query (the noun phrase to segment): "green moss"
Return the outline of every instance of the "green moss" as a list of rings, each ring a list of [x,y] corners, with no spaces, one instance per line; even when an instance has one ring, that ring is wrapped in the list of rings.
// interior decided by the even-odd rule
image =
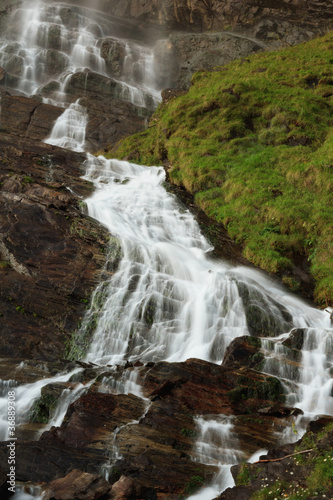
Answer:
[[[229,399],[234,403],[238,403],[250,399],[256,400],[256,404],[260,406],[259,402],[257,400],[273,401],[283,403],[285,399],[282,383],[277,378],[271,377],[267,377],[265,380],[257,381],[252,380],[245,377],[239,377],[237,382],[239,386],[228,393]]]
[[[182,436],[189,438],[193,438],[196,437],[197,434],[195,430],[193,429],[182,428],[181,431]]]
[[[43,394],[33,405],[30,411],[29,418],[29,423],[36,423],[47,424],[56,406],[57,402],[57,398],[51,394]]]
[[[328,488],[332,488],[333,468],[333,451],[330,450],[315,458],[315,463],[313,468],[307,479],[307,485],[311,492],[317,491],[319,493],[325,493]]]
[[[318,303],[333,304],[333,238],[331,227],[333,216],[333,121],[332,104],[333,86],[331,57],[333,37],[331,33],[321,38],[276,52],[261,53],[249,58],[247,65],[236,60],[220,71],[195,73],[188,93],[160,106],[153,118],[154,125],[144,132],[123,141],[116,151],[109,152],[113,156],[123,157],[130,154],[133,161],[150,165],[159,165],[167,158],[172,166],[169,173],[171,182],[184,187],[195,196],[195,203],[217,222],[225,225],[230,236],[243,246],[244,257],[265,270],[283,275],[285,284],[293,290],[299,290],[299,284],[292,270],[296,254],[309,259],[312,275],[316,282],[315,296]],[[264,67],[266,72],[257,71]]]
[[[33,182],[32,178],[28,176],[24,176],[22,180],[22,183],[23,185],[28,184]]]

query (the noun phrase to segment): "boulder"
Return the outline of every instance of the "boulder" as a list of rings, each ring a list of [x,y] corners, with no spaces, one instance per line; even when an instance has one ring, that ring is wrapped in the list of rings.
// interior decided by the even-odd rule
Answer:
[[[333,435],[332,430],[332,418],[326,417],[310,424],[305,435],[294,444],[286,444],[274,450],[270,450],[267,455],[261,456],[258,461],[252,464],[246,463],[233,466],[231,470],[236,486],[225,490],[216,500],[250,499],[259,494],[271,495],[282,498],[290,496],[298,496],[300,491],[305,491],[306,498],[318,498],[318,490],[323,498],[332,498],[333,491],[330,470],[332,466],[330,464],[332,452]]]
[[[252,336],[260,336],[264,337],[271,336],[273,337],[290,331],[293,326],[292,317],[286,308],[260,290],[256,285],[251,285],[236,278],[239,295],[241,297],[245,311],[248,329]]]
[[[47,500],[97,500],[107,494],[111,488],[110,484],[107,481],[97,474],[93,474],[74,469],[64,477],[55,480],[50,483],[46,489],[42,499]]]

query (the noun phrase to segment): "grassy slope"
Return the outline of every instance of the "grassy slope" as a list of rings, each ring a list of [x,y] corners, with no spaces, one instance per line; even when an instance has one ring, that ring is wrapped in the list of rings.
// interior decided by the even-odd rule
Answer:
[[[248,59],[235,61],[227,66],[212,72],[201,71],[194,75],[190,90],[186,95],[173,99],[166,105],[162,104],[153,117],[149,129],[125,140],[116,151],[118,158],[131,154],[132,160],[149,165],[160,164],[166,157],[171,163],[170,179],[174,184],[182,185],[195,196],[195,202],[211,217],[225,225],[230,235],[243,245],[245,256],[256,265],[271,272],[284,274],[284,281],[296,290],[298,285],[291,273],[293,256],[297,253],[307,256],[311,263],[311,271],[316,283],[315,295],[318,303],[333,304],[333,112],[333,33],[305,44],[271,53],[262,53]]]

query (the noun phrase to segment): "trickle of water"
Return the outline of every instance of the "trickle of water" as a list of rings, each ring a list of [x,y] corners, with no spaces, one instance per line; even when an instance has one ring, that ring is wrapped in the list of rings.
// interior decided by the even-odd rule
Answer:
[[[134,420],[126,424],[119,426],[114,432],[113,440],[111,448],[109,451],[109,458],[107,462],[103,466],[101,472],[104,478],[108,481],[110,477],[110,474],[113,468],[116,461],[123,458],[120,451],[118,446],[117,441],[118,436],[122,429],[126,428],[126,427],[135,425],[140,424],[141,420],[144,419],[150,408],[152,403],[148,398],[144,398],[141,393],[139,397],[145,400],[145,408],[142,415],[138,420]]]
[[[68,409],[69,405],[76,401],[81,396],[86,392],[87,392],[94,381],[94,379],[84,385],[80,383],[73,389],[64,389],[64,390],[59,398],[58,404],[55,409],[52,417],[47,425],[43,428],[41,432],[43,432],[49,429],[53,426],[57,427],[61,425]]]
[[[195,494],[190,496],[188,500],[209,500],[227,488],[235,485],[230,470],[230,466],[245,460],[247,458],[240,448],[237,437],[233,432],[233,427],[232,418],[221,415],[212,419],[197,417],[196,422],[198,437],[193,454],[196,461],[204,464],[217,466],[219,470],[211,485],[203,488]]]

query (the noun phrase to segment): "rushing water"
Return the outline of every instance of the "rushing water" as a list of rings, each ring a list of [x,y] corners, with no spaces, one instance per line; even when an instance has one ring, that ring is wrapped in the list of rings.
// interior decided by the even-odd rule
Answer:
[[[303,410],[305,416],[295,423],[303,430],[305,421],[321,413],[333,415],[333,335],[328,314],[313,308],[275,284],[259,272],[244,268],[233,268],[228,263],[209,259],[210,243],[205,239],[191,213],[180,205],[174,197],[165,190],[165,176],[163,168],[137,165],[87,154],[85,164],[85,178],[94,183],[95,192],[86,202],[88,214],[106,226],[121,244],[111,240],[110,255],[120,257],[117,272],[107,281],[101,282],[93,293],[90,309],[83,321],[82,332],[94,325],[94,336],[85,360],[100,366],[122,364],[126,361],[184,361],[192,356],[221,364],[227,347],[236,337],[249,334],[245,305],[240,292],[245,287],[255,297],[256,305],[263,308],[278,323],[285,324],[278,303],[290,314],[292,324],[275,339],[262,339],[262,349],[266,357],[264,371],[280,378],[284,385],[288,403]],[[141,107],[146,105],[148,95],[156,104],[160,98],[155,83],[153,54],[151,49],[114,35],[112,27],[87,10],[66,7],[60,3],[45,4],[26,2],[13,15],[10,27],[0,48],[0,64],[9,74],[9,87],[27,95],[42,92],[46,99],[67,108],[56,122],[50,135],[44,142],[76,151],[84,151],[87,113],[78,101],[69,103],[66,90],[74,73],[87,70],[116,79],[120,84],[119,96]],[[229,471],[230,465],[246,458],[233,431],[233,420],[222,415],[209,419],[198,416],[196,420],[199,436],[192,458],[202,463],[218,465],[220,471],[211,486],[192,498],[212,498],[223,489],[233,484]],[[42,387],[52,382],[68,382],[75,373],[71,372],[15,388],[21,421],[26,422],[32,404],[40,395]],[[142,394],[135,370],[124,370],[121,378],[105,377],[100,384],[100,392]],[[93,380],[86,385],[75,384],[65,389],[49,425],[60,425],[69,404],[89,388]],[[6,440],[6,391],[16,382],[2,382],[0,402],[0,430]],[[284,342],[300,330],[302,351],[297,363],[290,356],[290,349]],[[110,452],[110,462],[104,466],[107,471],[118,456],[115,433],[114,447]],[[117,66],[110,54],[119,54],[120,47],[123,54],[123,63]],[[50,81],[56,82],[57,91],[47,95],[45,88]],[[106,58],[101,56],[104,43],[114,48]],[[57,71],[51,70],[50,61],[57,54]],[[19,30],[23,18],[27,21],[23,30]],[[18,493],[17,498],[24,498],[25,493]]]

